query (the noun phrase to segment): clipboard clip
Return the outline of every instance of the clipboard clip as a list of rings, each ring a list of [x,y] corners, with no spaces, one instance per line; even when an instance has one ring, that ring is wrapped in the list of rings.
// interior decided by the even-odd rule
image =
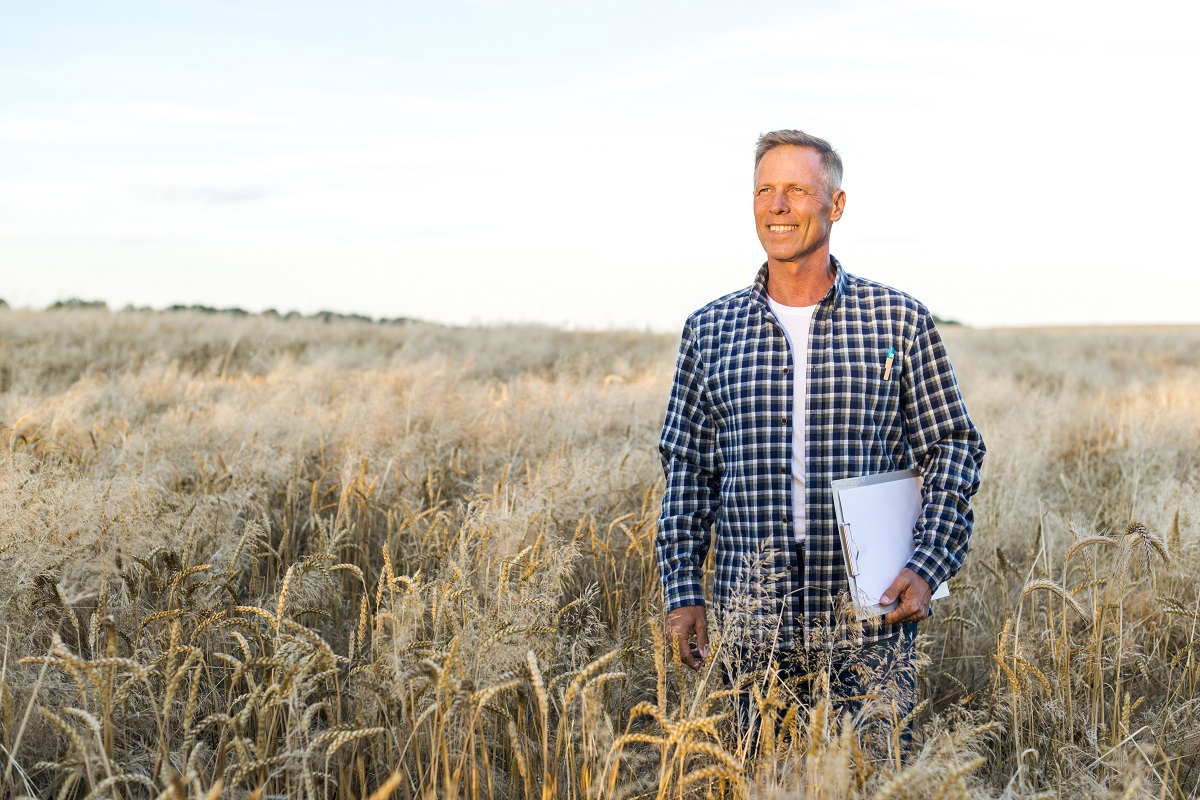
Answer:
[[[850,577],[857,578],[859,574],[856,565],[858,561],[858,550],[853,538],[851,527],[848,523],[843,523],[841,527],[843,546],[848,557],[847,562],[848,573]]]

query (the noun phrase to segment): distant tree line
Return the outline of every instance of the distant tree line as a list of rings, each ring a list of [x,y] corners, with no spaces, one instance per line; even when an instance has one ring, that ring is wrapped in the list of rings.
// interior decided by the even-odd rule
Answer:
[[[106,302],[101,300],[85,300],[77,298],[67,298],[69,299],[58,300],[49,306],[47,310],[81,310],[85,309],[96,310],[107,310],[108,307]]]
[[[270,317],[287,320],[296,319],[313,319],[328,323],[335,321],[354,321],[372,324],[402,324],[413,321],[406,317],[380,318],[376,319],[366,315],[323,310],[306,315],[294,310],[283,314],[273,308],[269,308],[257,314],[238,307],[227,307],[221,308],[200,304],[174,304],[161,310],[146,306],[135,306],[131,304],[121,309],[122,312],[144,313],[166,313],[188,311],[209,314],[222,314],[240,317],[253,316]],[[56,301],[46,308],[51,311],[64,310],[108,310],[108,304],[102,300],[87,300],[79,298],[67,298]],[[8,303],[0,297],[0,308],[8,308]]]

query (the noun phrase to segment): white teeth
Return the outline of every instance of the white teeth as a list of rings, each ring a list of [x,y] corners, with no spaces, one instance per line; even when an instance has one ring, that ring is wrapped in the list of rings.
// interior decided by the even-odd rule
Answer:
[[[769,225],[769,230],[776,232],[783,232],[795,230],[798,228],[798,225]]]

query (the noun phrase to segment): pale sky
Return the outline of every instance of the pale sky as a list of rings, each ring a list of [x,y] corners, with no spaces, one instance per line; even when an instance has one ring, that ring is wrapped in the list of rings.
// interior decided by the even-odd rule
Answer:
[[[582,0],[355,2],[126,0],[71,2],[0,0],[0,299],[37,308],[67,296],[157,307],[178,303],[413,317],[449,323],[533,321],[589,328],[629,327],[676,331],[691,309],[749,283],[763,258],[750,215],[753,147],[759,132],[796,127],[829,139],[846,160],[847,213],[833,229],[833,249],[848,271],[902,288],[942,315],[976,325],[1200,322],[1200,266],[1192,238],[1200,176],[1195,106],[1200,62],[1200,14],[1185,2],[749,2]]]

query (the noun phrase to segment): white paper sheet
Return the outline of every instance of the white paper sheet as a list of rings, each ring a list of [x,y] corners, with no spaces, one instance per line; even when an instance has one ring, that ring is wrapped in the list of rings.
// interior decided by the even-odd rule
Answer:
[[[841,489],[838,493],[843,523],[849,526],[849,559],[854,569],[857,592],[856,605],[873,613],[882,613],[893,609],[895,605],[879,606],[879,599],[907,563],[915,549],[912,533],[922,510],[921,480],[918,476]],[[937,599],[948,595],[947,587],[943,583],[932,596]]]

